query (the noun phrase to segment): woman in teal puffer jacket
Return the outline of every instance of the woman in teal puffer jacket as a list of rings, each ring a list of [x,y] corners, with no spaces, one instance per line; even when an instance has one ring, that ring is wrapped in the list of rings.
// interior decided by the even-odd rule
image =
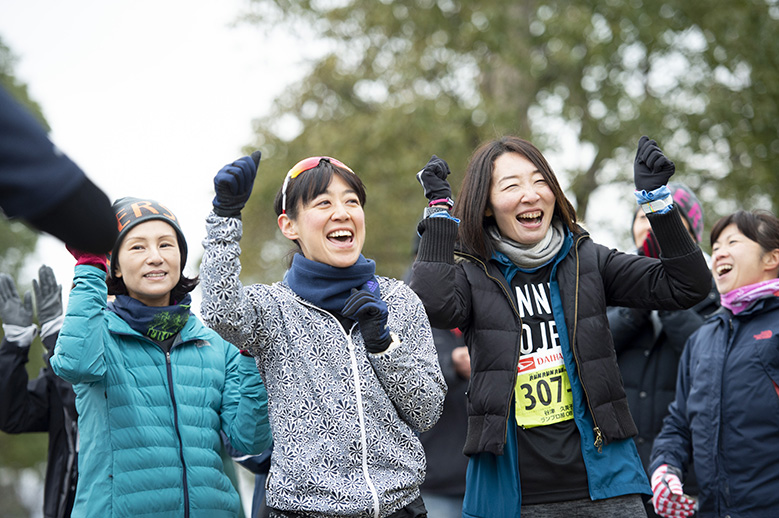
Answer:
[[[111,271],[106,281],[106,257],[71,250],[77,262],[67,313],[51,362],[54,372],[74,385],[80,430],[79,483],[72,517],[238,517],[239,497],[226,475],[220,456],[220,431],[224,431],[234,447],[248,454],[259,453],[271,444],[266,392],[253,360],[240,355],[238,349],[207,328],[190,311],[190,292],[199,281],[182,276],[188,247],[175,217],[167,208],[153,200],[124,198],[114,203],[119,236],[112,252]],[[107,304],[108,294],[117,296]]]

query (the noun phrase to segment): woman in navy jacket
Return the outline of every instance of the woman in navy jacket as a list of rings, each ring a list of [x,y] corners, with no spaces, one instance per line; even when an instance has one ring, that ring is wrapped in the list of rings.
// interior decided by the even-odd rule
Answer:
[[[698,504],[700,517],[730,516],[755,518],[779,516],[779,349],[779,220],[771,213],[739,211],[720,220],[712,229],[712,269],[723,307],[690,337],[680,363],[677,381],[676,396],[653,447],[651,467],[655,510],[661,516],[690,516],[696,503],[682,493],[681,481],[690,461],[694,461],[695,471],[700,488]]]

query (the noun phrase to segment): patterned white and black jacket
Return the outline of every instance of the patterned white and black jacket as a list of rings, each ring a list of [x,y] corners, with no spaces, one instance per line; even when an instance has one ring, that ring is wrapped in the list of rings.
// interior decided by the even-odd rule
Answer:
[[[242,285],[240,281],[239,243],[242,232],[242,220],[209,215],[201,271],[203,298],[201,308],[203,320],[226,339],[254,356],[268,393],[268,408],[274,443],[271,467],[267,483],[267,504],[273,508],[311,515],[362,517],[385,517],[416,499],[425,474],[425,455],[416,434],[432,427],[439,418],[447,388],[439,366],[428,319],[418,296],[403,282],[378,276],[382,297],[389,309],[388,327],[398,340],[384,353],[372,354],[365,351],[363,339],[356,323],[347,332],[333,315],[302,299],[283,283]]]

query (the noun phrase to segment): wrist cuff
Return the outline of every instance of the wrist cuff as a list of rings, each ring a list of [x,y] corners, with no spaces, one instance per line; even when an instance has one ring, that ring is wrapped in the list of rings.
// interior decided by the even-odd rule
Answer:
[[[418,231],[422,237],[417,257],[417,261],[441,262],[443,263],[454,264],[454,246],[458,230],[457,222],[447,217],[431,217],[421,221],[418,226]]]
[[[46,322],[41,325],[41,337],[42,339],[46,338],[60,330],[64,322],[64,315],[61,314],[57,317]]]
[[[426,218],[430,217],[434,214],[441,212],[448,212],[449,210],[448,208],[437,206],[429,206],[424,209],[423,213],[423,217]]]
[[[213,211],[217,216],[224,217],[230,217],[234,218],[241,219],[241,210],[235,210],[223,209],[214,205],[213,207]]]
[[[635,194],[638,203],[641,204],[652,202],[661,199],[671,196],[671,192],[666,185],[660,187],[651,191],[641,190],[636,190],[634,194]]]
[[[454,201],[450,197],[447,197],[443,198],[431,200],[430,199],[428,206],[432,207],[436,205],[447,205],[450,209],[454,206]]]
[[[387,341],[387,345],[380,351],[371,351],[366,345],[366,349],[370,353],[379,356],[387,354],[399,347],[401,342],[399,337],[393,332],[390,332],[390,337]]]
[[[4,324],[2,325],[6,340],[15,344],[20,347],[26,347],[30,345],[38,332],[38,328],[34,323],[29,326],[19,326],[11,324]]]
[[[640,206],[645,214],[658,213],[662,214],[666,213],[672,209],[673,205],[673,198],[669,196],[668,197],[661,199],[645,203],[641,203]]]
[[[662,256],[667,258],[683,256],[693,252],[698,249],[698,245],[694,242],[691,235],[682,222],[678,209],[671,206],[667,212],[663,213],[651,213],[647,215],[648,219],[662,251]]]

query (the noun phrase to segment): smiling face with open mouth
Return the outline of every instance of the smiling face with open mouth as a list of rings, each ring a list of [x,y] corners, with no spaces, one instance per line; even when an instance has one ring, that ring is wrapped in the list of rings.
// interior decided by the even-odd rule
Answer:
[[[357,193],[339,175],[334,175],[326,190],[301,207],[293,220],[286,214],[280,215],[278,220],[281,231],[288,238],[297,241],[305,257],[310,260],[342,268],[353,265],[360,256],[365,241],[365,221],[363,208]]]
[[[534,245],[542,240],[550,227],[554,212],[556,199],[553,192],[542,174],[533,163],[519,153],[509,152],[501,155],[495,160],[490,189],[490,193],[486,216],[493,216],[500,232],[503,236],[524,245]]]
[[[766,252],[760,244],[750,239],[743,234],[734,222],[723,229],[712,246],[712,272],[719,293],[724,294],[741,287],[759,283],[774,278],[776,274],[776,259],[772,253]]]

